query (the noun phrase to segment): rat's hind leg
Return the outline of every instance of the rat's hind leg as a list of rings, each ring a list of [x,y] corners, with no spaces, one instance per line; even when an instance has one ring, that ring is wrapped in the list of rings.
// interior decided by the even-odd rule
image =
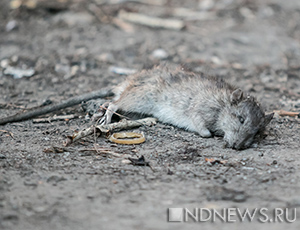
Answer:
[[[104,115],[100,121],[100,125],[103,125],[111,123],[111,120],[114,113],[118,110],[118,106],[112,102],[110,102],[109,104],[108,102],[108,106],[107,108],[107,103],[104,104],[103,107],[106,108],[106,111]]]

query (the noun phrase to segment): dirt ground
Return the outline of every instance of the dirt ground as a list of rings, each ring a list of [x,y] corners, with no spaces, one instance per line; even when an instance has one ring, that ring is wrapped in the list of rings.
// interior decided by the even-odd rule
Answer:
[[[100,151],[94,151],[94,137],[88,137],[60,151],[44,151],[52,147],[62,147],[67,136],[91,125],[80,105],[42,116],[47,118],[56,115],[77,115],[76,119],[38,123],[29,120],[0,126],[0,229],[151,229],[255,229],[300,229],[300,201],[299,118],[275,116],[268,128],[265,139],[251,148],[241,151],[224,148],[222,138],[204,139],[195,134],[161,123],[151,127],[142,127],[134,130],[146,134],[146,143],[134,146],[124,146],[111,143],[106,138],[99,138],[95,141],[101,148],[114,153],[129,154],[134,158],[142,156],[151,164],[152,168],[125,164],[122,159]],[[10,9],[10,0],[1,0],[0,8],[0,118],[31,108],[53,103],[121,82],[126,76],[115,73],[115,67],[134,69],[148,68],[162,61],[186,64],[195,71],[203,71],[223,78],[257,97],[269,114],[272,110],[300,111],[300,0],[261,0],[143,1],[80,1],[40,1],[31,8],[25,1],[23,6]],[[297,220],[291,223],[261,222],[257,220],[231,223],[220,221],[169,223],[167,213],[168,208],[203,208],[220,210],[224,208],[237,208],[244,209],[267,208],[270,215],[275,208],[297,209]],[[122,10],[155,17],[175,19],[184,23],[183,29],[154,28],[136,23],[127,22],[117,16]],[[17,68],[35,70],[32,77],[19,77],[7,72],[9,68],[13,70]]]

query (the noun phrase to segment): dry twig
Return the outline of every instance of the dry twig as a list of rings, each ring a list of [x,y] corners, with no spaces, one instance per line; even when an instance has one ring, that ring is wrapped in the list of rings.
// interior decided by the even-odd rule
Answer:
[[[136,13],[127,12],[123,10],[122,9],[119,13],[118,17],[123,20],[134,23],[151,27],[156,28],[161,28],[168,29],[179,30],[183,29],[185,25],[183,21],[182,20],[174,19],[167,19],[147,16],[142,14]]]
[[[0,132],[7,133],[10,137],[14,138],[14,136],[12,132],[5,130],[0,130]]]
[[[126,22],[118,18],[111,16],[111,15],[104,12],[101,7],[96,4],[89,4],[87,10],[94,15],[96,19],[100,22],[105,23],[112,23],[127,33],[132,33],[134,32],[134,28],[132,24]]]
[[[119,158],[123,158],[127,159],[132,156],[128,154],[121,154],[111,151],[111,150],[99,147],[99,145],[95,144],[94,143],[94,148],[93,150],[97,152],[99,154],[104,154]]]
[[[102,133],[106,134],[114,130],[118,130],[127,129],[138,127],[144,125],[150,126],[151,125],[156,124],[157,119],[155,118],[143,118],[145,119],[135,120],[123,120],[119,122],[106,125],[104,125],[92,126],[77,133],[73,134],[73,136],[69,137],[68,141],[64,145],[68,145],[82,138],[93,134],[95,130],[100,131],[101,135]]]
[[[73,119],[79,117],[73,114],[70,115],[55,115],[51,117],[45,118],[41,118],[33,119],[33,123],[46,123],[54,121],[68,120]]]
[[[32,110],[20,114],[16,114],[12,116],[6,117],[0,119],[0,125],[3,125],[7,123],[16,122],[26,120],[42,115],[52,112],[57,111],[61,109],[73,106],[79,104],[83,101],[87,101],[92,99],[101,98],[107,97],[112,95],[112,93],[109,89],[105,88],[98,91],[93,91],[93,92],[78,96],[73,97],[62,102],[54,105],[50,105]]]
[[[280,116],[287,116],[294,117],[298,116],[298,118],[300,114],[299,112],[295,112],[280,110],[274,110],[274,112]]]

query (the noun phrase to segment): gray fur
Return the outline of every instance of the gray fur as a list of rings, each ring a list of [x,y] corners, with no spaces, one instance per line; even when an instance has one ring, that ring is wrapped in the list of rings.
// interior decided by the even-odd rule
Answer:
[[[203,137],[210,137],[213,135],[224,136],[227,146],[236,149],[241,149],[249,147],[252,143],[255,136],[258,132],[263,130],[273,117],[273,114],[266,116],[261,107],[254,97],[245,95],[241,90],[234,87],[220,79],[190,72],[179,66],[161,65],[150,70],[144,70],[134,75],[130,76],[122,83],[114,88],[115,97],[113,101],[109,104],[108,109],[101,121],[104,124],[110,123],[112,114],[118,110],[150,115],[156,117],[162,122],[168,123],[198,133]]]

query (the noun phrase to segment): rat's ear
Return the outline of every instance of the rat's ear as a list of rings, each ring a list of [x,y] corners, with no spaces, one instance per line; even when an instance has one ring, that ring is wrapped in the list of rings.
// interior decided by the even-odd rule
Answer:
[[[236,89],[236,90],[232,92],[231,97],[230,95],[231,104],[237,104],[242,100],[243,96],[243,91],[240,89]]]
[[[272,113],[267,115],[266,114],[264,121],[264,126],[267,126],[270,122],[272,119],[274,115],[274,113]]]

